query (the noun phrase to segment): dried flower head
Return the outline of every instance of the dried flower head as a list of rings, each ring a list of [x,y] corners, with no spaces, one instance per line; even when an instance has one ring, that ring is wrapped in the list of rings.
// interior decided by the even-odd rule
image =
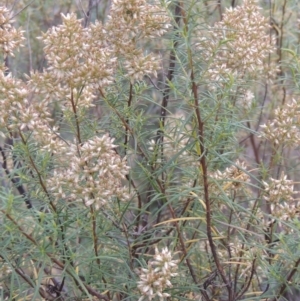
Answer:
[[[281,220],[285,221],[289,220],[293,220],[295,217],[299,217],[300,207],[300,205],[298,201],[293,201],[295,202],[286,202],[276,203],[271,204],[271,215],[275,217],[281,221]],[[291,228],[281,224],[282,227],[290,232],[291,232]]]
[[[263,181],[264,187],[265,187],[264,192],[264,198],[270,205],[272,215],[280,220],[285,220],[292,219],[298,215],[300,211],[300,205],[299,201],[294,198],[294,194],[298,193],[294,189],[294,183],[292,180],[288,180],[286,175],[282,172],[280,179],[276,179],[270,178],[269,183]]]
[[[113,0],[108,20],[105,26],[106,31],[110,44],[114,47],[114,51],[121,61],[124,61],[124,67],[126,71],[126,75],[129,76],[132,81],[137,80],[141,80],[145,75],[150,74],[156,75],[156,72],[159,68],[159,64],[160,58],[151,54],[144,54],[141,50],[140,46],[149,39],[161,36],[170,28],[171,24],[166,10],[162,7],[158,1],[154,1],[150,4],[145,0]]]
[[[245,174],[246,166],[245,162],[240,162],[238,159],[233,166],[228,167],[223,171],[218,170],[210,176],[214,179],[222,181],[224,183],[223,186],[223,190],[225,191],[232,190],[236,190],[243,187],[245,183],[249,182],[249,176],[246,172]]]
[[[0,25],[1,23],[0,30],[0,45],[2,49],[4,56],[5,56],[9,55],[14,56],[13,51],[18,48],[22,46],[23,46],[22,43],[25,39],[23,35],[23,31],[19,29],[15,29],[11,24],[13,22],[11,18],[10,13],[6,7],[0,6]]]
[[[82,28],[81,20],[77,19],[76,14],[72,14],[62,15],[63,24],[48,30],[42,37],[45,44],[44,50],[49,66],[47,69],[51,76],[52,83],[61,88],[57,90],[56,94],[69,88],[73,89],[77,87],[78,91],[81,87],[90,85],[94,88],[104,87],[113,82],[113,75],[115,67],[116,58],[113,57],[112,49],[108,46],[107,39],[105,39],[105,31],[100,23],[97,23],[88,28]]]
[[[30,110],[28,101],[27,97],[29,92],[25,84],[21,81],[13,78],[10,73],[7,75],[5,75],[3,70],[0,70],[0,104],[1,108],[0,123],[0,127],[2,131],[5,128],[12,130],[22,127],[22,126],[25,121],[28,110]],[[31,118],[34,117],[30,114]]]
[[[248,75],[255,77],[260,74],[265,70],[265,60],[274,49],[268,33],[266,31],[269,27],[268,20],[260,13],[260,9],[256,0],[244,0],[243,4],[234,8],[228,8],[223,16],[223,20],[216,23],[213,27],[209,27],[207,37],[203,37],[197,45],[201,53],[201,57],[209,64],[208,71],[210,78],[215,81],[222,82],[227,82],[228,76],[243,77]]]
[[[64,150],[65,154],[58,154],[59,158],[63,155],[65,164],[56,168],[52,178],[48,179],[47,184],[50,191],[52,191],[56,199],[63,199],[67,201],[78,201],[82,202],[87,206],[94,204],[97,210],[114,197],[118,197],[121,201],[129,199],[128,189],[122,185],[122,181],[129,170],[125,160],[120,158],[114,149],[117,146],[113,144],[114,139],[110,138],[107,133],[101,137],[95,137],[85,142],[79,147],[75,144],[71,144]]]
[[[172,255],[166,246],[165,249],[164,247],[160,253],[156,247],[154,258],[148,262],[148,268],[139,270],[138,272],[140,276],[140,281],[138,281],[138,288],[142,295],[139,299],[139,301],[145,300],[151,300],[157,296],[161,300],[163,300],[171,295],[162,291],[169,287],[172,287],[171,278],[177,276],[176,271],[178,267],[178,260],[172,260]]]
[[[236,105],[243,110],[242,111],[242,112],[246,112],[251,108],[253,101],[255,97],[251,90],[247,89],[240,89],[239,93],[237,95],[237,100]]]
[[[289,146],[298,145],[300,141],[300,132],[299,128],[300,122],[300,106],[294,98],[291,103],[286,103],[283,107],[275,109],[274,115],[275,115],[273,120],[266,123],[268,124],[261,125],[262,130],[263,131],[259,133],[259,137],[267,139],[274,143],[276,145],[280,144],[285,146]]]
[[[166,10],[161,5],[158,0],[154,0],[151,4],[144,0],[113,0],[109,16],[109,20],[107,24],[107,28],[110,32],[111,35],[116,35],[113,37],[120,42],[123,40],[128,41],[133,39],[135,40],[147,37],[156,37],[161,36],[171,27],[169,18]]]
[[[270,178],[268,183],[263,181],[263,182],[265,189],[265,200],[266,200],[271,203],[277,203],[281,200],[289,201],[293,201],[294,200],[292,195],[295,193],[293,189],[294,189],[294,183],[292,180],[288,180],[286,175],[282,172],[280,177],[277,181],[277,179]]]
[[[137,55],[133,57],[127,59],[124,65],[127,71],[127,75],[133,80],[142,80],[145,75],[149,75],[152,74],[157,75],[157,70],[159,69],[158,58],[151,54],[146,56],[144,56],[140,51],[140,55]]]

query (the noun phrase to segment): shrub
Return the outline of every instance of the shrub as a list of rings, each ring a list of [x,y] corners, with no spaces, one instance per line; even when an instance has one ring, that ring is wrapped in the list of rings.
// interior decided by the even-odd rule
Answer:
[[[299,52],[295,38],[300,30],[293,25],[297,19],[295,5],[284,0],[264,8],[257,0],[247,0],[237,3],[199,1],[113,0],[110,2],[90,1],[87,8],[58,3],[51,7],[45,4],[39,16],[33,3],[17,2],[0,7],[0,39],[2,64],[0,68],[0,122],[2,159],[0,201],[1,234],[0,245],[0,291],[2,300],[205,300],[295,300],[299,281],[300,250],[298,245],[299,229],[298,171],[299,117]],[[45,29],[37,38],[31,35],[38,27]],[[43,42],[43,59],[40,49]]]

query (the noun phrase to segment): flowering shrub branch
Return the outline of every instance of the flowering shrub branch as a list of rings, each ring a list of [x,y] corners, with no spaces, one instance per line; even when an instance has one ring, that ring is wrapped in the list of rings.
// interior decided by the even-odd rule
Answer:
[[[34,4],[22,7],[23,1],[7,2],[6,7],[0,5],[0,47],[2,62],[0,69],[0,142],[1,162],[0,217],[1,221],[0,258],[0,300],[114,300],[203,300],[207,301],[266,300],[296,300],[298,293],[300,252],[297,241],[299,230],[298,146],[299,142],[299,52],[295,41],[297,16],[291,4],[284,0],[271,10],[258,0],[231,1],[231,6],[221,0],[213,7],[206,1],[106,0],[89,2],[87,8],[74,2],[45,6],[37,15]],[[43,32],[36,33],[32,25],[44,28]]]

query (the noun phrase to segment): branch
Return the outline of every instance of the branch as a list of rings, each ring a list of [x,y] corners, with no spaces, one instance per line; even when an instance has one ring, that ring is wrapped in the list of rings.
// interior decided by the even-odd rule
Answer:
[[[299,264],[300,264],[300,257],[295,263],[294,267],[293,268],[290,272],[286,279],[286,282],[283,284],[282,285],[279,291],[279,293],[270,301],[274,301],[278,300],[278,299],[285,291],[288,285],[286,284],[289,282],[290,282],[296,272],[297,272]]]
[[[19,194],[23,196],[24,200],[25,200],[26,206],[28,209],[32,209],[33,207],[31,200],[27,197],[25,189],[21,183],[20,185],[20,181],[18,177],[13,177],[10,172],[7,166],[7,157],[6,157],[4,149],[1,147],[0,146],[0,151],[3,159],[3,163],[2,166],[6,174],[10,180],[14,185],[17,190],[18,190]]]
[[[83,291],[83,290],[78,281],[75,277],[73,273],[65,266],[65,264],[55,258],[54,255],[48,252],[44,253],[49,257],[51,261],[61,268],[61,269],[66,271],[72,278],[77,285],[80,290]],[[21,226],[20,227],[16,221],[15,221],[11,215],[2,209],[0,209],[1,212],[17,227],[21,234],[27,238],[34,246],[38,247],[38,243],[37,242],[32,236],[28,234],[23,230]],[[109,298],[103,295],[96,290],[90,286],[84,283],[83,284],[86,289],[91,295],[96,297],[100,300],[102,299],[106,301],[109,301]]]
[[[188,55],[188,59],[190,67],[191,73],[190,77],[192,85],[192,91],[194,99],[194,103],[197,125],[198,126],[197,131],[198,131],[197,136],[199,143],[200,149],[199,158],[200,162],[200,166],[202,174],[204,190],[204,197],[206,208],[206,224],[207,236],[209,243],[210,248],[218,271],[228,291],[228,301],[232,301],[232,292],[231,283],[227,279],[226,275],[220,262],[218,254],[216,248],[214,244],[212,233],[212,219],[211,206],[208,189],[208,173],[207,168],[206,155],[207,151],[204,146],[204,122],[202,121],[198,97],[198,88],[195,81],[194,71],[193,64],[192,53],[190,48],[187,49]],[[186,32],[188,32],[188,22],[184,11],[181,7],[181,12],[186,29]]]

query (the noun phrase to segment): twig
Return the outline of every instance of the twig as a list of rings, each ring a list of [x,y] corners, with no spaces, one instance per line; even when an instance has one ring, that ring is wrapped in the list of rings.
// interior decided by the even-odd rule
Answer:
[[[11,181],[14,185],[17,190],[18,190],[19,194],[23,196],[26,204],[26,206],[28,209],[32,209],[33,207],[31,200],[27,197],[25,189],[20,183],[19,179],[17,177],[13,177],[10,172],[7,166],[7,159],[4,151],[2,147],[0,147],[0,151],[3,159],[3,163],[2,166],[6,174]]]
[[[39,171],[35,163],[30,154],[28,154],[28,157],[30,162],[38,177],[39,181],[40,184],[48,199],[51,206],[55,213],[57,213],[56,207],[54,203],[52,201],[49,193],[45,185],[40,172]],[[19,129],[19,134],[21,138],[22,142],[25,146],[28,146],[26,141],[21,131]]]
[[[94,208],[92,204],[90,207],[90,208],[92,220],[92,230],[93,242],[94,252],[96,257],[96,261],[99,267],[99,269],[101,264],[100,259],[98,253],[98,241],[96,227],[96,213]]]
[[[12,20],[13,19],[22,12],[34,2],[36,0],[33,0],[26,5],[19,11],[9,19]]]
[[[74,96],[72,88],[71,91],[71,103],[75,119],[76,126],[77,132],[77,138],[80,145],[82,145],[81,135],[80,132],[80,128],[78,118],[77,110],[76,105],[74,101]]]
[[[181,246],[185,259],[186,262],[192,277],[195,284],[198,284],[197,278],[189,259],[187,256],[187,252],[184,240],[183,239],[181,231],[179,226],[178,221],[174,221],[175,225],[179,239]],[[176,219],[176,215],[171,205],[172,204],[168,204],[168,207],[172,217],[172,219]]]
[[[287,287],[287,283],[290,282],[296,272],[297,272],[299,264],[300,264],[300,257],[295,263],[294,267],[293,268],[290,272],[286,279],[286,282],[283,284],[282,285],[280,289],[278,294],[272,299],[271,300],[271,301],[275,301],[278,300],[278,299],[285,291]]]
[[[159,127],[155,144],[160,147],[161,162],[164,162],[164,136],[165,122],[167,109],[169,98],[170,90],[171,92],[170,84],[173,79],[174,69],[175,68],[176,56],[175,52],[178,46],[178,31],[175,36],[175,40],[173,44],[173,48],[171,50],[169,59],[169,63],[167,79],[165,81],[165,87],[163,90],[163,97],[161,107]],[[180,25],[180,18],[181,20],[180,12],[180,4],[178,0],[175,5],[175,21],[176,25],[174,28],[175,31]],[[165,194],[165,172],[162,172],[161,176],[162,180],[162,193]],[[160,210],[157,216],[156,222],[159,223],[160,219],[160,215],[161,211]],[[159,210],[162,204],[158,203]],[[156,161],[157,155],[156,157],[154,161]],[[154,168],[152,164],[153,170]]]
[[[127,109],[130,110],[132,101],[133,93],[132,95],[133,91],[133,87],[132,83],[130,83],[129,94],[128,100],[127,103]],[[128,143],[129,139],[129,133],[128,128],[125,128],[125,139],[124,143],[125,155],[127,154]],[[129,118],[127,118],[126,121],[127,124],[129,124]]]
[[[235,299],[235,300],[239,300],[244,294],[246,292],[247,292],[252,280],[253,276],[254,276],[255,268],[256,258],[255,258],[252,263],[251,271],[250,276],[246,285],[245,286],[240,292]]]
[[[220,262],[218,254],[216,248],[214,244],[212,233],[212,226],[211,205],[208,188],[208,175],[206,159],[206,155],[207,151],[204,146],[204,123],[201,118],[199,102],[198,97],[198,88],[195,81],[194,71],[193,64],[192,53],[190,48],[187,49],[188,54],[188,58],[190,69],[191,75],[190,75],[192,86],[192,92],[194,99],[194,105],[196,117],[197,124],[198,130],[197,137],[199,142],[200,150],[199,158],[203,181],[204,191],[204,199],[206,207],[206,226],[207,236],[210,248],[218,271],[223,281],[226,286],[228,293],[228,301],[232,301],[232,292],[231,283],[227,279],[226,275]],[[188,22],[185,15],[185,12],[181,8],[181,13],[183,17],[184,23],[186,28],[186,32],[188,32]]]

